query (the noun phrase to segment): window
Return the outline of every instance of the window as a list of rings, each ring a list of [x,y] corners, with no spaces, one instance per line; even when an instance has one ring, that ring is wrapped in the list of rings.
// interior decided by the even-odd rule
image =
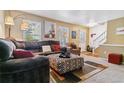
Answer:
[[[60,45],[62,46],[66,46],[68,44],[69,40],[69,28],[67,27],[59,26],[58,30],[59,32],[59,37]]]
[[[25,41],[37,41],[41,40],[41,22],[37,22],[28,20],[23,20],[28,23],[29,26],[27,27],[29,28],[23,31],[22,29],[23,33],[23,37]]]

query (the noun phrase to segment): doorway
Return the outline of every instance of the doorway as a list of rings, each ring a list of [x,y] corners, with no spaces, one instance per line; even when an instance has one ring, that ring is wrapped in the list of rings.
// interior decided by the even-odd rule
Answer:
[[[81,47],[81,52],[84,51],[86,51],[86,32],[84,31],[80,31],[79,40],[79,47]]]

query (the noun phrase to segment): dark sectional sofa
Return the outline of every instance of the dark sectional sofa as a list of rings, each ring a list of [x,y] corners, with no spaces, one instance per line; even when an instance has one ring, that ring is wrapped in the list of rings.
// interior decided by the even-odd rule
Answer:
[[[48,83],[49,81],[49,60],[47,58],[41,57],[33,57],[31,58],[15,59],[11,59],[4,62],[0,62],[0,83]]]
[[[46,41],[33,41],[29,42],[25,41],[13,41],[16,46],[17,49],[22,49],[29,50],[33,52],[44,52],[42,50],[42,46],[47,45],[49,45],[50,46],[52,51],[50,52],[55,53],[52,48],[52,45],[60,45],[59,41],[49,40]]]
[[[20,49],[29,50],[36,53],[37,52],[42,52],[42,47],[40,46],[46,45],[50,45],[50,46],[54,44],[59,44],[59,42],[57,41],[51,41],[53,40],[46,41],[42,41],[38,42],[36,41],[30,42],[10,40],[0,39],[0,82],[3,83],[37,83],[35,82],[40,83],[48,83],[50,78],[49,73],[49,61],[47,57],[41,56],[39,56],[41,55],[27,58],[22,58],[18,59],[12,58],[10,57],[5,60],[6,59],[1,59],[5,57],[6,58],[11,53],[7,51],[11,51],[11,49],[9,47],[12,45],[8,46],[5,46],[3,43],[3,41],[8,41],[12,43],[16,46],[16,49]],[[54,51],[51,52],[54,53]]]

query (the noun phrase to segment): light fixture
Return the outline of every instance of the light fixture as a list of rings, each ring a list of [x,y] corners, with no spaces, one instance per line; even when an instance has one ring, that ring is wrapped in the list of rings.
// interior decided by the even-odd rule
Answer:
[[[0,24],[0,38],[4,38],[4,32],[3,34],[2,24]]]
[[[13,17],[9,16],[6,16],[5,19],[5,24],[8,25],[14,25],[14,22]]]
[[[87,25],[87,26],[92,27],[97,25],[98,24],[94,21],[96,20],[90,19],[88,24]]]
[[[18,15],[14,17],[8,16],[5,17],[5,24],[8,25],[9,30],[8,28],[9,33],[8,31],[8,36],[10,39],[11,35],[10,36],[11,32],[10,33],[11,29],[11,26],[14,25],[15,25],[14,22],[14,20],[19,19],[21,19],[20,29],[23,31],[25,31],[29,28],[29,24],[22,19],[26,19],[25,18],[24,14],[20,14],[22,15]]]
[[[23,20],[20,26],[21,30],[24,31],[28,30],[29,26],[28,22],[26,22]]]
[[[8,29],[9,27],[8,32],[9,30],[8,34],[9,38],[10,38],[11,31],[10,33],[11,29],[11,26],[15,24],[14,23],[13,17],[9,16],[6,16],[5,19],[5,24],[8,25]]]

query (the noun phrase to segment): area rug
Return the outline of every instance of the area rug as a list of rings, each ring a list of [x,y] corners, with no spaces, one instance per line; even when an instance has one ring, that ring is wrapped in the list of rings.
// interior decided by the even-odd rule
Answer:
[[[96,74],[97,74],[107,68],[107,66],[93,62],[89,61],[85,61],[83,68],[81,68],[77,70],[70,72],[66,73],[62,75],[57,74],[55,71],[51,70],[50,73],[50,79],[51,83],[78,83],[82,82],[87,79],[91,77]]]

